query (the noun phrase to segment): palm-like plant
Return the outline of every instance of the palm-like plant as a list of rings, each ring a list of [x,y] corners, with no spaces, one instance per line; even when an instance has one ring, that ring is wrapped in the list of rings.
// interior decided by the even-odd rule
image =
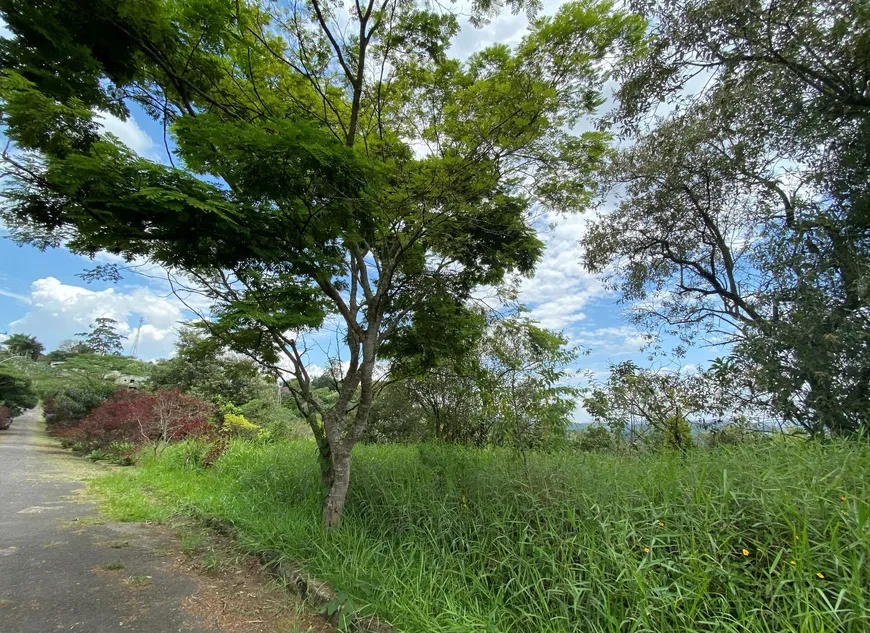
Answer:
[[[45,348],[34,336],[17,333],[11,335],[2,343],[2,347],[10,354],[16,356],[22,356],[27,358],[36,359],[42,354]]]

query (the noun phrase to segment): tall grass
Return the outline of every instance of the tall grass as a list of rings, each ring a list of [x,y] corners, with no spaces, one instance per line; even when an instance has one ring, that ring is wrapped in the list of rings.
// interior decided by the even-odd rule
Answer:
[[[526,465],[510,453],[430,446],[359,446],[354,454],[351,492],[342,529],[328,534],[320,528],[318,476],[313,444],[305,441],[264,446],[235,442],[211,470],[185,466],[190,446],[177,446],[135,471],[113,475],[101,484],[118,503],[148,487],[177,509],[222,517],[236,525],[246,546],[254,550],[274,549],[361,601],[401,630],[454,632],[679,631],[803,632],[866,631],[870,620],[870,446],[845,443],[819,444],[788,443],[695,452],[683,458],[671,455],[620,457],[585,454],[532,455]]]

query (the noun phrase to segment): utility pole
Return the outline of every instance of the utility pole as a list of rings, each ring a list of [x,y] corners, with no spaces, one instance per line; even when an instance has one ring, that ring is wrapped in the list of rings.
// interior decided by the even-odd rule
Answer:
[[[140,337],[141,329],[144,319],[144,317],[140,316],[135,335],[131,351],[131,357],[135,359],[137,356]]]

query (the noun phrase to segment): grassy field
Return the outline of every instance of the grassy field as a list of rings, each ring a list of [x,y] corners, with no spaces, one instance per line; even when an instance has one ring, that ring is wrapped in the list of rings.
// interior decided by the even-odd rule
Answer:
[[[326,534],[320,529],[318,476],[313,444],[304,441],[263,446],[238,441],[209,470],[184,465],[193,447],[178,444],[140,467],[110,475],[97,483],[112,513],[130,520],[165,517],[170,511],[222,517],[236,525],[245,546],[253,550],[277,550],[350,595],[403,631],[482,632],[712,631],[795,632],[868,631],[870,607],[870,446],[852,443],[808,444],[797,442],[695,452],[684,458],[672,455],[621,457],[581,454],[532,455],[527,465],[511,453],[428,446],[358,446],[346,518],[341,530]],[[162,506],[147,499],[161,497]]]

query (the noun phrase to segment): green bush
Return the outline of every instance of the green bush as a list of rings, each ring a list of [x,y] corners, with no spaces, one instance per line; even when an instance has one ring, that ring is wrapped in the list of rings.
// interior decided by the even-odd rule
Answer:
[[[29,378],[16,368],[12,366],[0,365],[0,427],[5,426],[9,419],[20,414],[25,410],[34,407],[38,402],[38,397]]]
[[[43,394],[44,400],[46,420],[49,426],[65,426],[75,424],[84,419],[91,411],[111,397],[120,387],[107,381],[95,380],[63,388]]]
[[[274,399],[269,398],[265,399],[255,399],[237,407],[238,413],[268,432],[271,438],[277,440],[291,440],[307,438],[312,436],[311,430],[307,423],[302,418],[293,402],[288,403],[283,406],[278,405]]]
[[[772,441],[773,436],[767,433],[762,432],[757,429],[743,425],[737,424],[729,424],[719,428],[715,428],[700,434],[698,438],[700,444],[708,448],[713,448],[723,446],[727,446],[751,444],[763,443]]]
[[[614,448],[614,440],[610,431],[604,425],[597,423],[593,423],[579,430],[569,434],[568,439],[569,446],[577,450],[588,452],[609,451]]]

